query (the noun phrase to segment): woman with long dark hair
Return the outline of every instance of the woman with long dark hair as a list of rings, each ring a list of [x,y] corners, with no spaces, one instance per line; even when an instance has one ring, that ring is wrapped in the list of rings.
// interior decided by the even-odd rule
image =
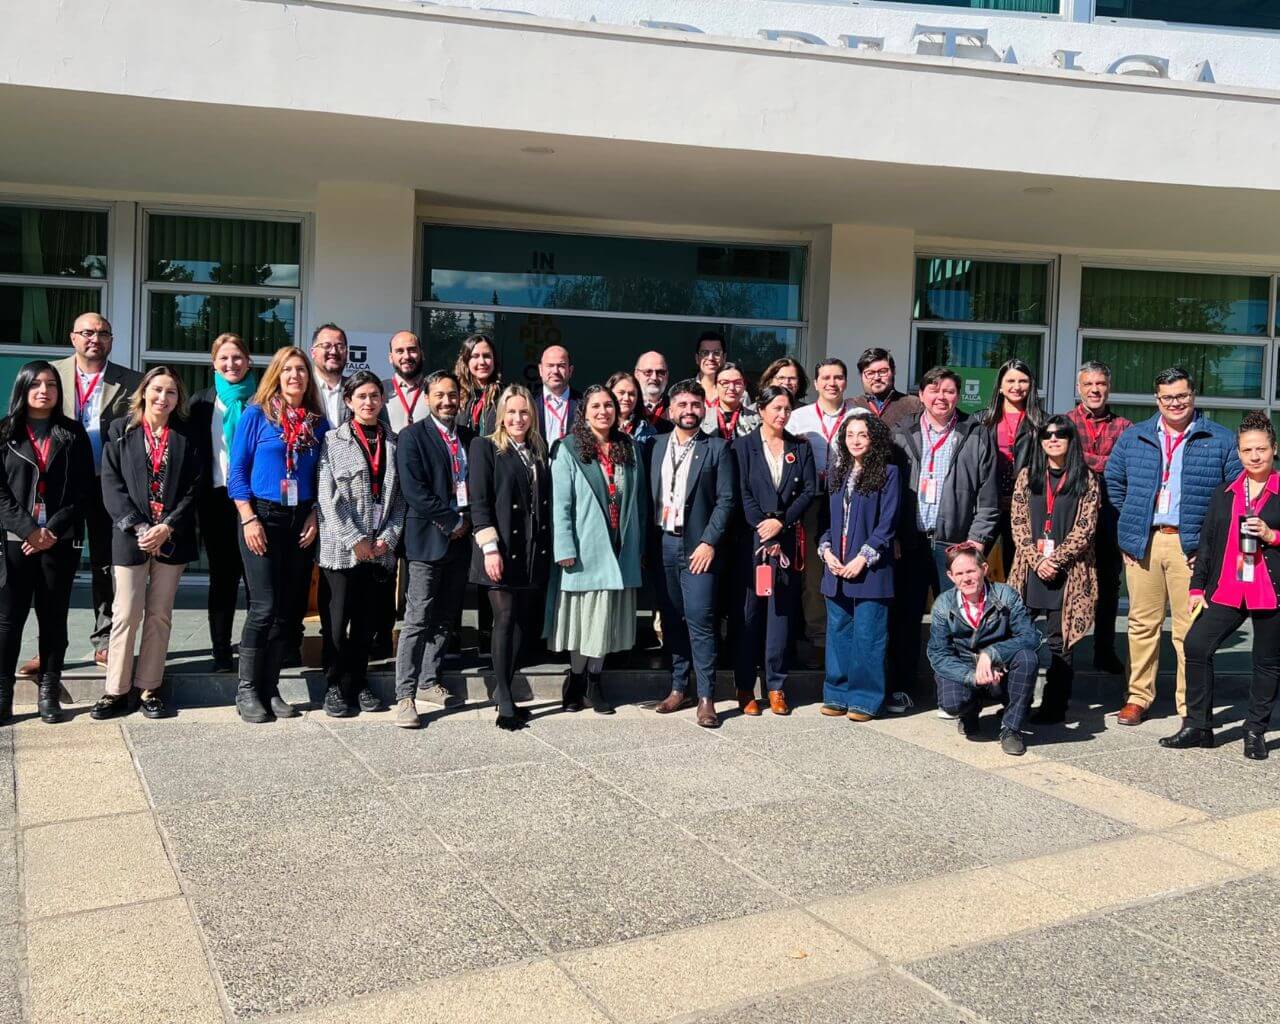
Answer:
[[[809,380],[805,369],[796,359],[786,356],[774,360],[762,372],[757,383],[757,390],[762,392],[766,388],[772,386],[781,386],[792,392],[798,405],[803,403],[809,389]]]
[[[827,633],[822,714],[865,723],[885,710],[902,714],[912,703],[899,691],[887,698],[885,666],[889,609],[894,593],[893,551],[900,500],[900,481],[892,435],[886,423],[868,412],[854,409],[838,427],[829,453],[827,486],[830,525],[818,540],[818,554],[823,563],[821,590],[827,601]]]
[[[496,405],[503,386],[497,349],[491,336],[484,333],[474,333],[464,339],[455,362],[454,372],[459,381],[461,402],[457,422],[470,428],[477,436],[491,434],[495,428],[497,418]]]
[[[638,588],[642,585],[641,557],[644,545],[645,472],[631,438],[618,428],[618,403],[612,392],[604,385],[593,385],[582,394],[570,432],[552,457],[552,496],[553,568],[549,587],[547,634],[549,649],[570,652],[571,671],[561,694],[564,710],[581,711],[585,697],[599,714],[614,712],[604,693],[601,678],[605,656],[634,646]]]
[[[61,384],[55,368],[48,361],[38,360],[23,364],[15,379],[6,417],[0,423],[0,524],[5,532],[3,558],[0,562],[0,724],[11,720],[15,678],[24,627],[33,602],[38,622],[40,666],[38,681],[38,710],[43,721],[51,723],[61,720],[61,676],[67,643],[67,623],[70,595],[80,557],[76,545],[82,535],[89,488],[96,486],[91,443],[83,427],[62,412]]]
[[[164,365],[148,370],[134,393],[128,418],[116,421],[111,427],[102,460],[103,501],[113,523],[112,548],[114,599],[105,692],[89,713],[95,719],[106,719],[129,712],[134,699],[146,718],[162,718],[167,712],[161,693],[177,588],[187,564],[198,556],[195,508],[204,458],[185,420],[186,399],[184,386],[175,371]],[[134,649],[139,631],[142,639],[135,670]]]
[[[247,345],[237,333],[221,333],[212,344],[213,385],[191,397],[189,421],[193,435],[206,461],[202,473],[197,515],[201,539],[208,556],[208,615],[214,672],[235,672],[232,654],[232,626],[244,568],[239,546],[239,528],[235,505],[226,493],[230,452],[239,423],[257,388],[250,370],[252,360]]]
[[[734,444],[747,529],[738,544],[736,578],[741,589],[730,597],[743,607],[735,633],[735,683],[740,710],[749,717],[762,714],[755,692],[757,674],[763,664],[769,707],[776,716],[790,714],[785,695],[790,628],[798,610],[805,551],[800,523],[817,493],[816,468],[808,441],[788,433],[785,428],[796,401],[790,390],[771,386],[760,393],[759,426]],[[762,595],[755,579],[757,565],[767,566],[773,583]]]
[[[1096,475],[1087,467],[1075,425],[1067,416],[1050,417],[1037,432],[1037,441],[1015,482],[1012,498],[1012,533],[1016,549],[1007,581],[1022,599],[1032,620],[1042,619],[1051,657],[1041,704],[1031,717],[1035,724],[1053,724],[1064,720],[1073,685],[1072,648],[1092,629],[1097,597],[1095,541],[1100,505],[1100,487]]]
[[[257,723],[298,716],[298,710],[280,698],[278,682],[288,643],[299,635],[312,577],[318,526],[316,503],[320,450],[328,425],[307,355],[298,348],[290,346],[279,349],[263,374],[253,400],[242,417],[233,442],[227,492],[236,505],[240,523],[240,546],[251,600],[240,644],[237,709],[243,721]]]
[[[633,373],[624,370],[613,373],[608,379],[605,386],[613,393],[619,408],[618,427],[631,438],[644,457],[658,434],[658,430],[646,415],[639,384]]]
[[[546,446],[539,433],[532,394],[520,385],[506,386],[497,403],[497,426],[490,436],[473,438],[468,449],[468,479],[471,491],[471,510],[474,544],[469,578],[486,594],[493,616],[491,646],[498,728],[512,731],[524,727],[530,715],[514,703],[511,686],[537,593],[547,585],[551,548],[551,479]]]
[[[1024,360],[1014,358],[999,366],[991,400],[979,418],[991,433],[996,448],[1000,505],[998,532],[1002,548],[1003,573],[1006,579],[1011,569],[1015,549],[1011,532],[1011,505],[1015,477],[1026,465],[1036,444],[1036,433],[1044,422],[1045,414],[1040,404],[1034,372]]]

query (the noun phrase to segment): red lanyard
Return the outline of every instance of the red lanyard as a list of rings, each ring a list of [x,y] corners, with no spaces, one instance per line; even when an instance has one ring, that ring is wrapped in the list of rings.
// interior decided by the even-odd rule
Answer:
[[[461,465],[459,457],[460,443],[456,435],[451,436],[436,423],[436,428],[442,440],[448,449],[451,457],[452,473],[455,482],[461,477]]]
[[[46,437],[43,442],[38,441],[33,431],[28,425],[26,429],[28,438],[32,447],[40,478],[37,483],[37,494],[43,498],[46,491],[46,482],[44,477],[47,472],[49,455],[52,439],[51,435]]]
[[[158,500],[161,492],[160,481],[160,475],[168,445],[170,429],[168,425],[163,428],[158,440],[149,424],[144,419],[143,424],[145,436],[149,445],[150,479],[150,489],[153,500]]]
[[[86,389],[82,391],[80,383],[80,374],[77,369],[75,381],[77,401],[77,419],[85,409],[101,381],[103,375],[102,371],[92,377]]]
[[[1045,499],[1046,517],[1044,525],[1044,533],[1046,537],[1052,534],[1054,509],[1058,495],[1065,481],[1065,472],[1060,479],[1056,489],[1051,486],[1051,477],[1046,471],[1045,482]]]
[[[399,400],[406,414],[406,418],[408,425],[413,423],[413,414],[421,394],[421,384],[412,391],[413,397],[411,402],[406,399],[404,391],[402,389],[398,378],[393,376],[393,386]]]
[[[610,445],[597,445],[598,458],[605,477],[608,495],[608,513],[611,528],[616,531],[619,527],[620,519],[620,505],[615,474],[616,465],[611,457]]]
[[[972,604],[961,595],[961,605],[962,613],[971,626],[976,630],[981,622],[985,608],[985,589],[981,599],[977,604]],[[970,615],[971,608],[975,611]]]
[[[1185,430],[1174,438],[1167,433],[1163,433],[1163,439],[1165,458],[1162,474],[1162,486],[1167,486],[1170,478],[1173,456],[1186,438],[1187,431]]]
[[[478,433],[484,409],[484,404],[482,399],[476,402],[471,411],[471,418],[474,428]]]
[[[720,432],[724,440],[728,441],[732,441],[736,434],[736,428],[741,415],[741,407],[737,409],[727,423],[721,409],[717,406],[716,413]]]
[[[936,455],[946,442],[956,423],[956,419],[954,417],[949,423],[937,441],[932,446],[930,450],[928,467],[926,475],[932,477],[934,473]],[[927,423],[926,417],[922,421],[922,433],[926,439],[932,432]]]
[[[842,409],[836,416],[835,422],[829,432],[825,427],[827,415],[822,411],[821,407],[817,407],[819,419],[819,427],[821,432],[828,447],[829,447],[842,421],[847,410]]]
[[[889,402],[888,398],[881,400],[868,395],[867,400],[868,407],[877,418],[882,418],[885,410],[888,406]]]
[[[380,496],[380,483],[378,475],[381,467],[382,456],[384,451],[382,431],[379,427],[376,431],[374,444],[371,446],[360,424],[354,422],[352,429],[354,435],[368,457],[371,471],[371,491],[374,499],[378,500]]]
[[[556,421],[559,425],[561,434],[563,434],[567,415],[567,400],[566,398],[557,412],[550,403],[549,399],[544,394],[544,408],[548,417],[554,417]]]
[[[282,403],[281,412],[281,425],[286,448],[286,472],[288,477],[292,479],[296,465],[296,455],[301,442],[307,434],[307,411],[300,407],[296,409],[286,403]]]
[[[653,410],[645,414],[652,425],[656,425],[659,420],[663,418],[666,410],[666,403],[660,401],[654,405]]]
[[[1105,424],[1100,420],[1093,420],[1082,407],[1081,417],[1088,443],[1088,447],[1094,454],[1101,455],[1099,441],[1105,431]]]
[[[631,418],[621,421],[619,425],[621,430],[628,435],[632,435],[635,427],[635,421]]]

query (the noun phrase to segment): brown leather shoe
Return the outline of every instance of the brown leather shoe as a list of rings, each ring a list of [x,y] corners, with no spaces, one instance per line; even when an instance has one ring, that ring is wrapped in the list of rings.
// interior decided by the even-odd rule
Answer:
[[[845,709],[825,704],[820,707],[820,715],[831,717],[845,717],[846,713]]]
[[[846,716],[851,720],[857,722],[867,722],[873,720],[873,716],[859,711],[849,711]]]
[[[790,714],[790,709],[786,701],[784,693],[781,690],[769,691],[769,700],[771,711],[776,715],[785,716]]]
[[[94,662],[105,669],[108,664],[108,651],[104,649],[99,651],[95,651],[94,658]]]
[[[1137,726],[1143,721],[1146,715],[1146,709],[1140,705],[1132,702],[1127,702],[1120,711],[1117,718],[1118,724],[1128,726]]]
[[[737,691],[736,696],[740,710],[745,715],[754,717],[762,715],[761,709],[758,701],[755,699],[754,694],[748,691]]]
[[[720,727],[720,721],[712,698],[700,698],[697,702],[697,710],[696,721],[698,726],[712,729]]]
[[[18,674],[26,676],[37,676],[40,674],[41,662],[39,654],[26,662],[18,669]]]
[[[655,711],[660,714],[669,714],[677,711],[695,706],[695,701],[693,697],[688,697],[683,691],[672,690],[666,698],[655,707]]]

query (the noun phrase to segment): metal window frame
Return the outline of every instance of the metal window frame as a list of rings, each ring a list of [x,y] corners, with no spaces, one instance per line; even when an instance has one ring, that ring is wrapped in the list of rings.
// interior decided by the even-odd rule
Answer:
[[[1073,19],[1072,7],[1083,0],[1058,0],[1060,10],[1054,13],[1019,11],[1007,11],[978,8],[969,8],[929,2],[913,3],[902,0],[782,0],[782,2],[811,5],[815,3],[825,6],[848,7],[859,7],[904,12],[919,12],[945,14],[964,13],[983,17],[1016,18],[1049,21],[1069,21]]]

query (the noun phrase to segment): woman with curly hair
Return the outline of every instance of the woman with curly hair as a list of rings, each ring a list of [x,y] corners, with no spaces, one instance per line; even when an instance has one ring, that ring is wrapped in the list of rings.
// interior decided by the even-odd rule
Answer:
[[[502,390],[502,379],[496,347],[491,336],[483,333],[474,333],[464,339],[456,359],[454,371],[460,383],[461,403],[457,421],[466,426],[477,436],[487,436],[495,432],[497,417],[497,402]]]
[[[604,693],[601,679],[605,656],[634,646],[638,588],[642,585],[641,560],[645,530],[644,515],[645,473],[631,438],[618,428],[619,412],[615,395],[604,385],[593,385],[584,392],[569,433],[552,456],[552,544],[555,563],[550,582],[546,633],[549,649],[570,652],[571,672],[562,689],[562,707],[568,711],[582,711],[585,698],[599,714],[614,712]]]
[[[1023,600],[1031,620],[1044,619],[1043,631],[1051,654],[1041,704],[1030,717],[1037,725],[1063,722],[1073,686],[1072,647],[1093,628],[1097,596],[1095,540],[1100,504],[1100,491],[1097,478],[1084,462],[1081,442],[1071,419],[1057,414],[1038,429],[1037,442],[1017,476],[1012,493],[1012,528],[1015,550],[1007,581]]]
[[[895,693],[886,701],[885,659],[889,610],[894,594],[893,551],[899,502],[900,482],[890,430],[881,420],[863,410],[853,410],[839,427],[828,459],[829,527],[819,540],[818,552],[823,564],[822,593],[826,597],[828,618],[822,714],[862,722],[872,720],[883,710],[900,714],[912,706],[905,694]]]

